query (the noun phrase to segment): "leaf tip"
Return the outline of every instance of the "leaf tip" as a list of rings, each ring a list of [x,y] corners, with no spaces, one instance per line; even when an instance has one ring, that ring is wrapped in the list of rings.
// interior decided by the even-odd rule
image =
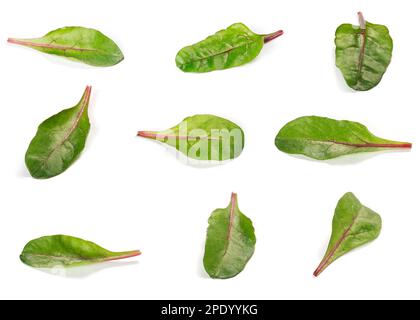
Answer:
[[[27,41],[21,39],[13,38],[8,38],[7,41],[7,43],[18,45],[25,46],[29,46],[27,42]]]
[[[92,91],[92,86],[88,85],[85,90],[83,97],[83,104],[81,105],[86,106],[89,104],[89,103]]]
[[[121,257],[121,259],[123,259],[135,257],[139,256],[143,253],[139,250],[136,250],[128,252],[128,254]]]
[[[314,278],[315,277],[318,277],[329,265],[331,263],[327,257],[327,255],[321,262],[313,273]]]
[[[233,192],[232,191],[231,198],[232,203],[235,202],[237,202],[237,193]]]
[[[403,144],[403,147],[408,149],[412,149],[412,143],[407,143]]]
[[[356,14],[358,15],[360,28],[364,30],[365,28],[366,30],[366,23],[362,12],[360,11]]]
[[[107,261],[113,261],[125,259],[136,257],[141,255],[142,254],[140,250],[133,250],[135,251],[130,251],[125,253],[118,256],[112,257],[106,260]]]
[[[318,267],[313,273],[313,275],[315,278],[319,276],[321,272],[321,271]]]
[[[156,138],[156,134],[153,133],[148,131],[138,131],[137,136],[140,137],[145,138],[154,139]]]
[[[132,251],[129,257],[134,257],[139,256],[143,253],[139,250],[135,250],[133,251]]]
[[[275,32],[264,36],[264,43],[267,43],[283,35],[284,33],[284,31],[283,30],[279,30]]]
[[[87,85],[85,90],[85,94],[88,95],[90,95],[92,90],[92,86],[91,85]]]

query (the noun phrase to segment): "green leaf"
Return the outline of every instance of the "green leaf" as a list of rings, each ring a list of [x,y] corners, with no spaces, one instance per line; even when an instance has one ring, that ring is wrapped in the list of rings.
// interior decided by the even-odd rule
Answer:
[[[411,148],[411,143],[393,141],[380,138],[375,136],[362,124],[345,120],[340,121],[323,117],[313,116],[306,116],[294,120],[285,125],[279,132],[275,139],[275,143],[278,149],[289,154],[302,154],[318,160],[325,160],[356,153],[380,151],[379,150],[400,148],[407,149]]]
[[[212,115],[194,115],[185,119],[179,124],[167,130],[161,131],[139,131],[137,136],[157,140],[177,149],[188,157],[199,160],[209,160],[222,161],[236,158],[240,155],[244,147],[244,133],[240,127],[234,123],[226,119]]]
[[[318,276],[322,272],[334,261],[343,255],[352,250],[376,239],[380,234],[382,222],[379,215],[370,209],[362,205],[353,193],[346,193],[339,201],[335,211],[332,226],[332,233],[326,253],[318,268],[314,271],[314,276]]]
[[[179,51],[176,57],[176,64],[183,72],[195,72],[199,73],[230,68],[242,65],[248,63],[258,56],[264,44],[282,35],[283,31],[280,30],[271,34],[263,35],[259,35],[254,33],[242,23],[235,23],[226,29],[222,30],[200,42],[190,46],[185,47]]]
[[[205,269],[211,278],[222,279],[232,278],[239,274],[245,267],[248,262],[251,258],[255,250],[256,239],[252,222],[248,217],[241,213],[238,207],[237,195],[233,193],[231,199],[229,206],[225,209],[217,209],[210,215],[206,242],[204,260],[203,260]]]
[[[139,250],[122,252],[115,252],[109,251],[99,246],[92,242],[70,236],[62,235],[44,236],[43,237],[33,240],[26,244],[20,256],[21,261],[26,264],[33,267],[40,268],[71,267],[117,260],[133,257],[141,254]]]
[[[335,40],[336,48],[336,65],[341,71],[348,85],[355,90],[362,91],[370,90],[374,87],[381,81],[382,77],[391,61],[393,46],[393,41],[386,26],[370,23],[365,21],[362,14],[359,12],[359,16],[360,26],[354,26],[350,24],[343,24],[338,27]]]
[[[35,136],[31,142],[25,156],[26,165],[32,177],[42,179],[50,178],[58,175],[62,173],[75,162],[84,148],[90,127],[88,115],[88,109],[91,92],[91,87],[88,86],[81,100],[75,107],[64,110],[41,123]]]
[[[99,31],[82,27],[66,27],[49,32],[44,37],[32,39],[8,39],[9,43],[21,45],[49,54],[57,55],[81,62],[93,66],[103,67],[116,65],[124,59],[123,54],[115,42],[103,34]]]

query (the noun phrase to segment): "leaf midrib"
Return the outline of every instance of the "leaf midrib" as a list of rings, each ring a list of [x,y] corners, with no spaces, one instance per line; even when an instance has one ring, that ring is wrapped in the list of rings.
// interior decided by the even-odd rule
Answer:
[[[46,254],[28,253],[23,253],[22,256],[28,256],[43,257],[55,259],[60,259],[67,258],[67,257],[68,256],[50,255]],[[72,259],[77,262],[89,261],[93,260],[97,260],[99,258],[94,259],[84,258],[86,259],[79,257],[75,257],[69,256],[68,258],[71,259]]]
[[[316,276],[320,274],[331,262],[330,261],[340,246],[348,236],[358,217],[359,213],[353,217],[352,221],[348,228],[345,229],[345,230],[339,239],[335,244],[333,247],[321,262],[317,269],[315,270],[314,275]]]
[[[39,43],[31,41],[28,41],[16,39],[9,39],[9,42],[12,43],[25,46],[32,47],[38,47],[50,49],[65,50],[63,51],[70,50],[84,52],[100,52],[100,50],[96,49],[86,48],[82,48],[74,46],[73,47],[60,45],[55,45],[51,44],[55,41],[53,41],[50,43]]]
[[[407,148],[411,147],[411,143],[399,143],[401,142],[393,143],[367,143],[369,142],[361,143],[355,143],[345,142],[333,140],[315,140],[303,138],[287,138],[285,139],[293,140],[304,140],[310,142],[322,143],[326,143],[337,144],[351,147],[360,148]],[[279,138],[278,140],[284,139],[285,138]]]
[[[367,37],[366,32],[367,34],[367,25],[365,29],[360,29],[360,35],[362,39],[362,44],[359,55],[358,63],[357,82],[358,82],[361,80],[362,76],[362,71],[365,53]]]
[[[207,59],[213,58],[217,56],[232,52],[233,51],[237,49],[246,45],[249,45],[256,42],[256,40],[250,40],[252,41],[248,41],[241,44],[228,49],[218,53],[214,54],[201,58],[195,59],[191,59],[192,62],[200,62]],[[183,65],[187,64],[188,63],[184,63]],[[194,47],[194,45],[190,46],[193,47]],[[191,63],[190,61],[189,63]]]
[[[52,156],[60,147],[64,145],[64,144],[74,132],[76,129],[88,105],[89,100],[91,91],[91,90],[90,86],[86,91],[82,102],[82,106],[78,113],[74,122],[69,130],[62,140],[52,149],[40,166],[35,172],[34,174],[38,173],[41,169],[43,169],[48,162]]]
[[[188,135],[184,136],[180,135],[167,135],[163,134],[146,132],[143,131],[138,133],[138,135],[144,138],[166,140],[164,139],[173,140],[192,140],[197,139],[208,140],[219,141],[224,139],[224,137],[220,136],[217,138],[215,138],[207,136],[194,136]]]
[[[235,194],[233,194],[232,197],[229,215],[229,220],[228,231],[226,239],[226,244],[224,250],[224,252],[220,260],[216,274],[218,275],[219,274],[221,270],[221,266],[223,265],[223,261],[225,258],[228,252],[231,240],[232,233],[233,229],[233,225],[235,216],[235,211],[237,203],[237,199]]]
[[[108,257],[106,257],[90,258],[78,256],[52,255],[45,254],[31,253],[22,253],[23,256],[30,256],[43,257],[55,259],[60,259],[67,258],[72,259],[75,263],[88,261],[95,262],[95,261],[100,262],[110,261],[114,260],[118,260],[135,256],[140,254],[140,251],[128,251],[126,252],[110,252],[108,253],[112,255]]]

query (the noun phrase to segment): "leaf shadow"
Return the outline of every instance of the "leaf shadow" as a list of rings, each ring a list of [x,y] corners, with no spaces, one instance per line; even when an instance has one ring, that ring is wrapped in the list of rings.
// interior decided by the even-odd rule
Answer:
[[[51,54],[44,53],[29,47],[11,44],[8,45],[11,47],[15,47],[16,50],[23,50],[30,51],[34,56],[34,54],[38,55],[43,58],[43,59],[55,64],[67,67],[75,68],[84,70],[95,69],[96,69],[96,67],[88,65],[85,64],[68,58],[55,55]]]
[[[198,276],[203,279],[209,279],[209,277],[204,268],[203,259],[205,251],[205,240],[202,240],[201,243],[202,243],[201,247],[202,249],[202,253],[200,256],[199,260],[197,264],[198,267],[197,272]]]
[[[325,236],[325,239],[323,241],[323,245],[321,246],[319,246],[318,252],[318,256],[322,259],[326,253],[326,249],[327,250],[330,239],[330,236]]]
[[[174,158],[184,165],[192,167],[199,169],[213,168],[228,164],[234,160],[219,161],[209,160],[199,160],[190,158],[185,155],[174,148],[170,146],[155,140],[147,139],[149,141],[159,145],[160,147],[165,149],[165,153],[169,155],[170,157]]]
[[[405,153],[411,151],[402,149],[400,150],[387,150],[372,152],[359,153],[351,154],[332,159],[326,160],[319,160],[313,159],[303,155],[297,154],[288,154],[292,157],[303,160],[327,164],[333,166],[353,165],[356,164],[361,163],[379,156],[383,154],[392,153]]]
[[[69,268],[65,268],[61,267],[48,269],[42,268],[36,269],[39,271],[48,274],[65,278],[78,279],[83,279],[88,277],[103,270],[114,268],[120,268],[130,266],[138,265],[140,263],[137,261],[113,261],[111,262],[101,263],[90,265],[73,267]]]
[[[31,177],[27,169],[24,165],[20,165],[16,173],[16,176],[19,178],[29,178]]]

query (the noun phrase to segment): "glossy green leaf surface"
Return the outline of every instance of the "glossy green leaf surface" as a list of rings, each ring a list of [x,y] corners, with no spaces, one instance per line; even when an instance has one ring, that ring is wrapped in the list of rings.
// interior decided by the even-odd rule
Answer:
[[[116,65],[124,59],[123,54],[115,42],[97,30],[81,27],[65,27],[50,32],[41,38],[27,39],[9,39],[7,42],[25,46],[49,54],[57,55],[87,64],[93,66],[104,67]]]
[[[248,262],[251,258],[255,250],[256,239],[253,225],[250,219],[240,212],[236,194],[232,194],[231,201],[228,207],[224,209],[217,209],[210,215],[206,242],[204,260],[203,260],[205,269],[211,278],[222,279],[232,278],[242,272]]]
[[[341,24],[336,31],[335,41],[336,47],[336,65],[341,71],[347,84],[355,90],[362,91],[370,90],[378,84],[381,80],[391,61],[393,46],[393,41],[386,26],[370,23],[365,21],[361,13],[359,13],[360,26],[355,26],[348,24]]]
[[[33,267],[38,268],[72,267],[128,258],[140,255],[140,251],[136,250],[132,251],[118,252],[113,252],[103,248],[92,242],[70,236],[62,235],[44,236],[43,237],[33,240],[26,244],[20,256],[21,261],[26,264]]]
[[[176,57],[176,64],[183,72],[195,72],[200,73],[231,68],[245,64],[256,58],[265,44],[283,34],[282,30],[266,35],[258,35],[251,31],[248,27],[241,23],[235,23],[226,29],[220,31],[204,40],[192,45],[185,47],[179,51]]]
[[[85,147],[85,143],[90,129],[90,124],[88,116],[88,109],[91,92],[91,87],[87,87],[81,100],[75,107],[64,110],[41,123],[35,136],[31,142],[26,153],[25,159],[26,165],[32,177],[40,179],[50,178],[58,175],[62,173],[75,162]]]
[[[332,232],[329,244],[325,255],[319,266],[314,272],[314,276],[318,276],[322,272],[335,260],[352,250],[376,239],[380,233],[382,224],[381,217],[376,213],[370,209],[362,205],[353,193],[346,193],[339,201],[335,211],[332,226]]]
[[[356,153],[380,151],[386,149],[410,149],[412,143],[400,142],[379,138],[374,135],[363,125],[359,123],[345,120],[341,121],[323,117],[313,116],[305,116],[294,120],[286,124],[279,132],[275,140],[275,144],[279,150],[291,154],[301,154],[319,160],[325,160]]]
[[[179,124],[167,130],[161,131],[139,131],[138,136],[159,141],[177,149],[185,155],[190,158],[198,160],[209,160],[222,161],[236,158],[240,155],[244,147],[244,132],[238,125],[226,119],[212,115],[195,115],[186,118]]]

